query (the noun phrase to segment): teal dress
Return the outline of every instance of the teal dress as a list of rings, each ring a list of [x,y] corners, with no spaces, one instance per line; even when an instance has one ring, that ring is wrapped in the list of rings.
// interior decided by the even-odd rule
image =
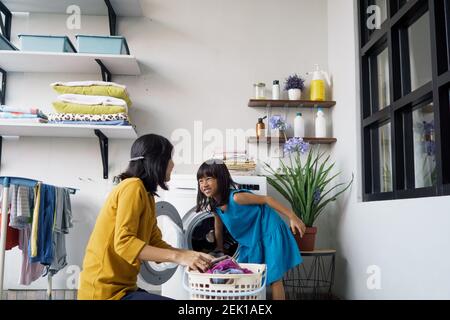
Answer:
[[[289,227],[282,219],[278,213],[268,205],[240,205],[234,201],[234,194],[240,192],[251,192],[244,189],[231,190],[228,205],[226,211],[217,208],[217,213],[228,230],[233,237],[239,244],[239,249],[238,262],[243,263],[255,263],[267,265],[267,283],[270,284],[282,279],[284,274],[290,269],[302,263],[302,258],[296,242]]]

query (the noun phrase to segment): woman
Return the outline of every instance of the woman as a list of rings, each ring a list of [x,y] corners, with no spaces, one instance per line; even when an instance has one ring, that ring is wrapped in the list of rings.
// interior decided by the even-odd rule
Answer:
[[[115,300],[124,299],[154,300],[164,298],[137,288],[137,277],[142,261],[167,262],[173,262],[202,272],[207,270],[213,257],[203,253],[173,248],[161,239],[161,233],[157,225],[154,196],[157,196],[157,187],[167,190],[166,182],[170,180],[171,172],[174,166],[172,159],[173,146],[166,138],[152,134],[139,137],[132,146],[130,163],[127,170],[118,177],[121,182],[116,186],[107,199],[98,217],[86,249],[78,293],[78,299],[111,299]]]

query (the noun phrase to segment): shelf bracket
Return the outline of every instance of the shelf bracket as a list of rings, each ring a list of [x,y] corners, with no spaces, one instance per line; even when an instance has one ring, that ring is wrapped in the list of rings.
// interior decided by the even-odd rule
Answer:
[[[4,70],[0,68],[0,104],[3,105],[5,104],[6,92],[7,74],[8,73]]]
[[[100,149],[101,153],[103,169],[103,177],[104,179],[108,179],[108,138],[99,129],[95,129],[94,131],[96,136],[99,138]]]
[[[101,72],[102,80],[107,82],[111,82],[112,78],[111,72],[108,69],[103,63],[100,59],[95,59],[95,61],[99,64]]]
[[[1,0],[0,2],[0,26],[1,34],[9,40],[10,40],[11,30],[12,13],[11,12],[5,5]]]
[[[113,7],[110,2],[109,0],[104,0],[106,5],[108,9],[109,25],[110,30],[110,34],[111,36],[115,36],[116,34],[116,14]]]

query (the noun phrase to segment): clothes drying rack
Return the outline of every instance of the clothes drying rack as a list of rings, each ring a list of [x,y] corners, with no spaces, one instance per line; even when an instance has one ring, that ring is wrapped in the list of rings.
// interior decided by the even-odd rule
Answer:
[[[2,212],[0,240],[0,300],[4,299],[3,298],[4,276],[5,252],[7,235],[8,215],[9,201],[9,197],[8,197],[10,185],[23,186],[27,187],[34,188],[39,181],[34,180],[25,178],[11,177],[0,177],[1,185],[3,185],[2,204]],[[47,297],[50,301],[52,298],[52,276],[49,272],[48,275]],[[75,194],[78,189],[70,188],[65,188],[68,189],[70,194]]]

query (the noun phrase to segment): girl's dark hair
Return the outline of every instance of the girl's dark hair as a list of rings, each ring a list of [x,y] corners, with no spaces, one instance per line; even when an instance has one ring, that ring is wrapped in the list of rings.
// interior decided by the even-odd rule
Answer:
[[[136,160],[129,163],[127,170],[116,177],[116,180],[122,181],[128,178],[133,178],[135,177],[141,179],[147,191],[153,196],[157,195],[156,191],[158,186],[165,190],[169,190],[165,182],[167,168],[172,155],[173,146],[169,140],[161,136],[153,134],[148,134],[140,137],[133,143],[130,154],[131,158],[143,157],[143,159]]]
[[[235,183],[232,179],[230,173],[225,165],[222,160],[212,159],[214,160],[209,160],[203,163],[198,170],[197,175],[198,190],[197,199],[197,203],[196,212],[203,211],[208,211],[215,212],[217,207],[222,206],[228,203],[231,188],[236,189],[237,187]],[[199,179],[206,177],[211,177],[217,179],[218,193],[218,199],[210,198],[207,197],[201,192],[200,187]]]

